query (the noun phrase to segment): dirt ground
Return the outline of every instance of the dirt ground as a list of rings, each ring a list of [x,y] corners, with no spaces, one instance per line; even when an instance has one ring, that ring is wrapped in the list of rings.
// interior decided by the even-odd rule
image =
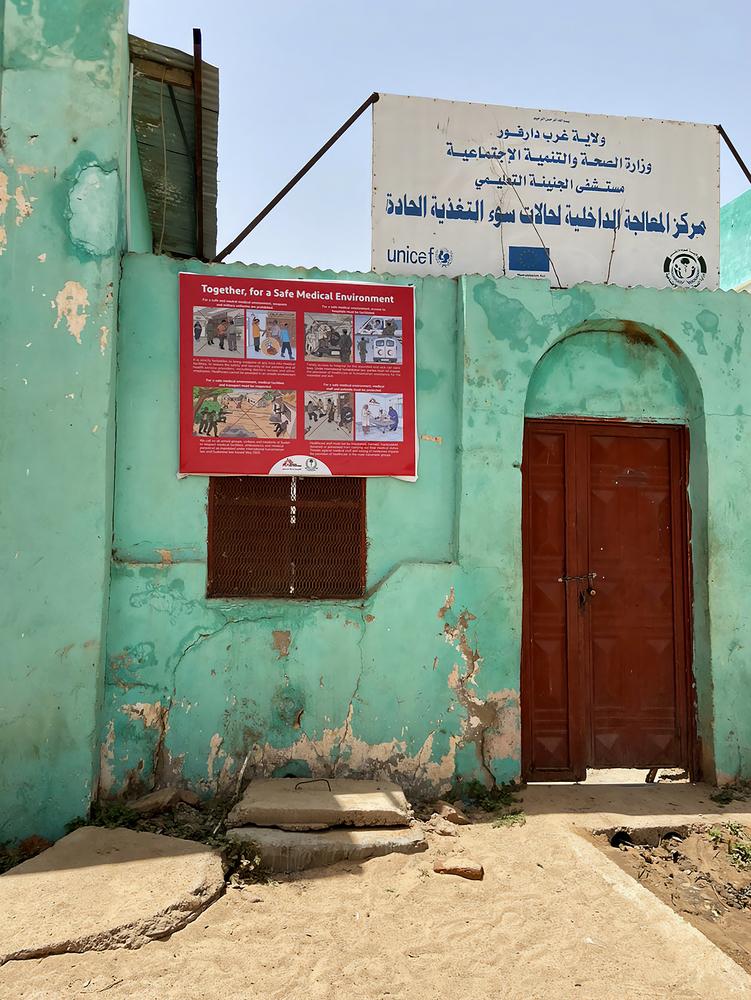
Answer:
[[[679,831],[666,831],[657,844],[641,844],[637,831],[631,836],[616,831],[614,836],[600,835],[593,838],[615,862],[696,927],[751,974],[751,830],[743,825],[725,821],[710,826],[683,828]]]
[[[751,820],[751,803],[733,803],[724,810],[710,801],[708,788],[659,784],[645,787],[532,787],[523,792],[526,825],[497,829],[488,818],[458,830],[458,837],[430,836],[430,850],[422,855],[380,857],[358,866],[345,864],[227,893],[185,929],[140,949],[57,956],[8,964],[0,969],[0,997],[30,1000],[103,994],[109,999],[230,1000],[237,998],[340,1000],[432,1000],[440,997],[577,1000],[677,1000],[751,998],[751,979],[734,961],[600,850],[582,830]],[[484,864],[485,880],[471,881],[432,872],[435,857],[456,853]]]

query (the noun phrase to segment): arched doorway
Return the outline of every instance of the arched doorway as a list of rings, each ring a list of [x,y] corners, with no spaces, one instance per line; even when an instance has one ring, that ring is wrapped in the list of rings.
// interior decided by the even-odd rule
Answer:
[[[692,653],[688,497],[689,428],[693,404],[667,348],[626,323],[624,330],[590,330],[572,334],[552,347],[540,360],[530,381],[525,412],[523,488],[524,615],[522,653],[522,754],[526,780],[584,780],[588,768],[684,767],[694,772]]]

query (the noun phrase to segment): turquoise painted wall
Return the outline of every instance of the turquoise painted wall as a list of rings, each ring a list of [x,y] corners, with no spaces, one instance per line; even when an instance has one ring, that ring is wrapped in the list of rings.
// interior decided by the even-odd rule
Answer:
[[[233,785],[244,764],[246,776],[263,773],[389,773],[415,793],[446,787],[455,774],[506,780],[519,775],[519,659],[521,609],[520,464],[524,413],[558,412],[688,421],[692,436],[691,492],[697,612],[695,668],[704,759],[722,778],[751,771],[751,719],[741,693],[751,684],[751,667],[743,651],[751,638],[741,602],[751,543],[744,498],[751,485],[744,440],[751,393],[744,331],[751,323],[751,300],[740,294],[582,286],[561,292],[530,279],[416,279],[420,477],[417,485],[382,479],[368,481],[369,596],[361,602],[207,601],[205,597],[206,479],[177,477],[177,262],[132,254],[125,261],[121,302],[115,538],[102,735],[102,791],[108,794],[177,778],[207,792]],[[213,274],[395,280],[385,277],[236,265],[212,268],[192,262],[182,267]]]
[[[257,773],[389,773],[414,792],[446,787],[455,774],[505,780],[519,774],[519,659],[521,602],[520,463],[524,412],[687,420],[690,427],[697,703],[705,766],[722,780],[751,773],[750,638],[745,602],[751,553],[747,430],[751,408],[750,301],[745,294],[583,287],[553,292],[546,282],[486,278],[416,279],[420,481],[371,480],[368,484],[368,597],[360,602],[207,601],[205,597],[206,479],[177,479],[177,272],[181,267],[211,273],[207,266],[153,257],[136,156],[131,159],[131,248],[119,286],[125,227],[127,52],[125,0],[0,1],[2,49],[0,91],[0,321],[4,345],[0,418],[3,669],[0,679],[0,841],[36,832],[56,837],[67,820],[84,812],[97,786],[105,795],[176,778],[208,793]],[[724,284],[748,282],[749,194],[722,208]],[[385,277],[228,265],[212,273],[390,281]],[[121,373],[115,401],[115,339]]]
[[[128,186],[129,190],[126,211],[129,215],[126,227],[128,231],[128,243],[127,250],[134,253],[151,253],[153,244],[153,238],[145,192],[140,158],[137,145],[135,130],[131,127]]]
[[[751,281],[751,189],[722,207],[720,211],[720,265],[721,285],[723,289],[739,288]]]
[[[324,759],[343,773],[385,766],[418,783],[432,784],[452,775],[463,714],[455,710],[459,675],[451,678],[462,630],[449,642],[444,626],[456,627],[454,611],[438,612],[463,575],[456,563],[457,399],[456,283],[441,278],[415,282],[418,313],[421,473],[418,484],[379,479],[368,482],[368,583],[373,595],[363,603],[238,602],[205,600],[206,478],[176,479],[177,411],[177,275],[182,265],[162,257],[128,256],[121,308],[115,538],[103,744],[103,790],[118,790],[137,780],[163,780],[178,772],[193,785],[213,790],[222,772],[228,780],[250,752],[247,774],[295,761],[302,770],[316,769]],[[300,270],[233,267],[222,269],[233,274],[303,276]],[[512,775],[516,765],[498,763],[500,777]],[[481,574],[465,586],[483,590]],[[334,277],[330,272],[307,272],[312,277]]]
[[[0,324],[3,348],[0,400],[0,546],[3,569],[2,623],[3,659],[0,675],[0,841],[30,834],[59,835],[65,821],[86,811],[98,765],[97,713],[102,697],[102,651],[108,595],[113,463],[114,341],[122,232],[121,217],[127,56],[125,6],[121,0],[68,0],[64,3],[0,0],[3,23],[0,136]]]
[[[687,423],[691,410],[680,377],[674,370],[670,356],[648,341],[630,339],[621,332],[605,332],[593,330],[572,335],[554,345],[539,361],[529,382],[525,410],[528,417],[549,417],[559,415],[572,415],[670,423]]]

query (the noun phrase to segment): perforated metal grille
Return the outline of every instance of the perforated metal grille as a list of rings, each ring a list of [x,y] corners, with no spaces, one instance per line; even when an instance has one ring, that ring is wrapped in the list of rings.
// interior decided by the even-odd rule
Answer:
[[[208,596],[237,598],[282,597],[302,599],[361,597],[365,588],[365,480],[352,478],[223,477],[210,479],[208,518]]]

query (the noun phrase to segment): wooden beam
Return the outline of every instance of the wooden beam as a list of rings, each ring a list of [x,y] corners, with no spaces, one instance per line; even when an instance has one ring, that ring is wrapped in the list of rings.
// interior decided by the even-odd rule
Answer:
[[[134,71],[150,79],[160,83],[164,80],[164,83],[193,90],[193,74],[186,70],[139,57],[132,57]]]

